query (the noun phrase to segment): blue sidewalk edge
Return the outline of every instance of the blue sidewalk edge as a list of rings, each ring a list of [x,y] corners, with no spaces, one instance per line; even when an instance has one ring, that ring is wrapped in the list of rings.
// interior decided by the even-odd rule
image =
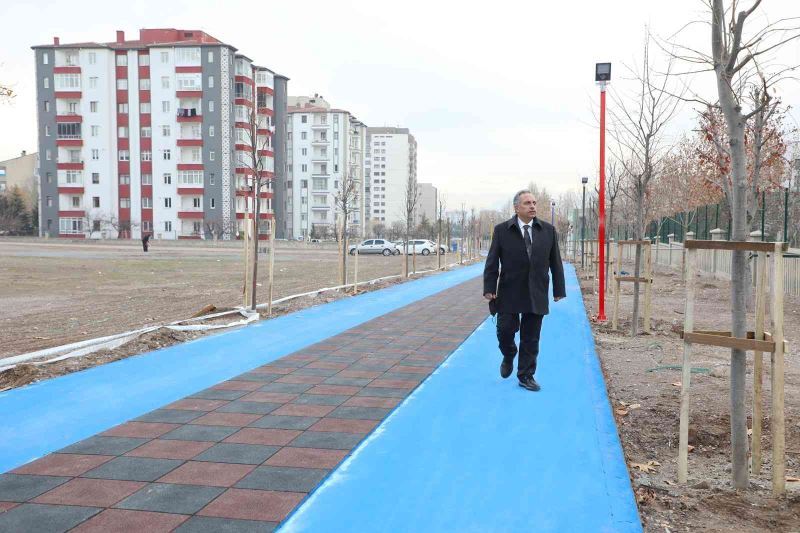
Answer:
[[[249,326],[161,349],[93,368],[0,393],[0,473],[6,472],[36,459],[146,413],[347,330],[353,327],[481,275],[483,264],[475,264],[306,309]]]

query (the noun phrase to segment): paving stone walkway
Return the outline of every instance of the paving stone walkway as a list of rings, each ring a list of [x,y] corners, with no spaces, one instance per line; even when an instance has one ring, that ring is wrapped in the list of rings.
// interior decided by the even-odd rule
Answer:
[[[480,294],[482,279],[475,278],[361,325],[70,446],[0,476],[0,531],[48,532],[67,531],[136,531],[159,532],[272,531],[388,414],[454,351],[488,315]]]

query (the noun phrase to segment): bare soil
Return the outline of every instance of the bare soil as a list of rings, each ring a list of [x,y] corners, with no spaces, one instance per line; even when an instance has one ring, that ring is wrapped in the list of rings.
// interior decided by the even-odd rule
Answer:
[[[0,239],[0,322],[0,358],[188,318],[210,304],[220,311],[242,305],[243,255],[241,247],[232,243],[192,244],[156,242],[146,255],[137,243],[113,242],[67,243],[48,241]],[[273,299],[339,285],[339,256],[335,245],[311,246],[278,243],[276,247]],[[180,332],[161,329],[143,335],[121,347],[45,365],[24,364],[0,374],[0,391],[91,367],[192,339],[205,334],[201,332]],[[359,260],[359,282],[402,273],[402,256],[360,255]],[[273,306],[273,317],[350,295],[339,291],[327,291],[316,295],[302,297]],[[260,254],[258,302],[266,302],[268,264],[266,254]],[[438,258],[434,256],[416,256],[416,271],[436,269]],[[374,290],[402,281],[396,278],[359,286],[359,292]],[[348,256],[348,282],[352,282],[354,271],[353,256]],[[458,261],[458,256],[449,253],[441,258],[442,265]],[[237,314],[215,319],[218,323],[234,321]],[[410,270],[414,258],[409,256]]]
[[[739,492],[732,489],[730,443],[730,350],[694,344],[692,362],[690,432],[689,481],[685,486],[677,484],[677,464],[681,369],[683,344],[679,336],[683,328],[685,289],[679,270],[656,266],[652,303],[652,333],[630,337],[633,283],[622,283],[620,331],[611,331],[613,297],[607,294],[606,323],[591,322],[594,335],[644,527],[646,532],[706,531],[714,532],[800,531],[800,482],[787,482],[787,496],[777,499],[771,498],[771,442],[769,413],[770,393],[769,353],[764,356],[764,415],[762,445],[764,463],[760,475],[750,474],[750,490]],[[800,333],[800,300],[785,296],[785,331],[790,350],[786,358],[785,381],[785,401],[787,477],[800,478],[800,363],[796,355]],[[730,330],[730,282],[703,277],[699,281],[695,309],[695,329]],[[593,280],[581,280],[586,308],[591,316],[597,313],[597,286]],[[752,377],[753,355],[751,351],[748,355],[748,410],[752,413]],[[754,317],[750,314],[749,326],[753,329]],[[633,272],[633,264],[628,264],[624,269]],[[642,286],[641,307],[644,303]]]

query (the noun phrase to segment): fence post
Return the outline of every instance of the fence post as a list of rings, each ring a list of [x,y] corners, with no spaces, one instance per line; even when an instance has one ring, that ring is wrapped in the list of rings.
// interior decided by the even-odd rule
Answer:
[[[668,255],[669,267],[672,267],[672,248],[675,236],[674,232],[669,234],[667,236],[668,244],[669,248]]]
[[[682,272],[682,280],[685,281],[686,279],[686,250],[685,245],[686,241],[695,239],[695,233],[691,231],[685,232],[685,237],[683,242],[682,259],[681,274]]]
[[[763,240],[761,231],[757,230],[749,233],[748,241],[753,242],[759,242]],[[756,287],[757,271],[757,266],[751,268],[752,287]],[[750,259],[748,259],[748,267],[750,264]],[[748,302],[748,308],[750,305]]]
[[[713,230],[711,230],[711,241],[723,240],[725,232],[721,228],[716,228]],[[718,260],[719,250],[713,250],[713,262],[712,271],[715,278],[717,278]]]

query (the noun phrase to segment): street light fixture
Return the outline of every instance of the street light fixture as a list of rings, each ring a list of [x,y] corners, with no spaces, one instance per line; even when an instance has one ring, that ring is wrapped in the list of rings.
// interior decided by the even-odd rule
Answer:
[[[551,201],[551,224],[554,225],[555,225],[555,205],[556,205],[555,201]]]
[[[581,216],[581,267],[584,268],[584,257],[585,235],[585,201],[586,185],[589,179],[588,177],[582,177],[581,180],[583,187],[582,207]]]

